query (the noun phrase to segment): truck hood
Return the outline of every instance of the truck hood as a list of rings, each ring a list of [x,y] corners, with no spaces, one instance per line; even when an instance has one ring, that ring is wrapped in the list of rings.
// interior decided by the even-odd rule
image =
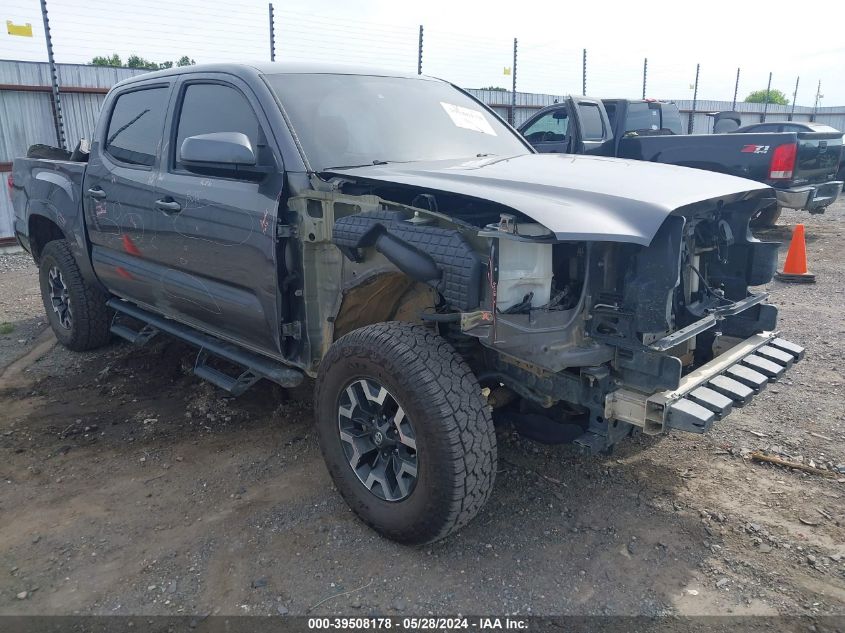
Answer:
[[[325,170],[326,173],[356,180],[405,185],[427,190],[468,196],[501,204],[525,215],[549,229],[560,240],[615,241],[648,245],[667,216],[684,206],[705,201],[729,203],[745,199],[765,196],[771,189],[758,182],[701,170],[639,161],[591,156],[555,154],[526,154],[513,157],[402,163]]]

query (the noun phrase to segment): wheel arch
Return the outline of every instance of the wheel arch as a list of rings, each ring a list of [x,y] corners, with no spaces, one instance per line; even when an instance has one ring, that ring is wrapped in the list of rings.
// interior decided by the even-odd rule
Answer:
[[[390,321],[421,323],[419,313],[427,309],[433,309],[437,300],[437,292],[428,285],[415,281],[403,273],[396,271],[385,271],[373,275],[348,288],[343,292],[341,302],[334,320],[333,334],[327,344],[330,344],[351,331],[372,324]]]
[[[66,235],[54,218],[40,213],[31,213],[28,220],[28,235],[30,247],[33,257],[37,264],[40,260],[41,254],[47,243],[56,240],[67,239]]]

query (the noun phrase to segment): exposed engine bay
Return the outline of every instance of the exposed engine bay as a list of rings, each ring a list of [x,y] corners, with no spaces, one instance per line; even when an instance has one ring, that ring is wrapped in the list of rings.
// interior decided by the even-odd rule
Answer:
[[[609,450],[621,437],[640,431],[654,435],[671,427],[700,433],[763,386],[751,384],[798,359],[803,350],[784,350],[774,343],[777,309],[765,302],[766,293],[752,293],[748,288],[768,283],[775,271],[778,243],[757,241],[748,230],[748,221],[758,209],[775,201],[762,193],[693,203],[668,212],[647,245],[610,236],[605,240],[569,239],[520,212],[498,203],[450,193],[344,178],[332,178],[320,197],[320,217],[306,219],[304,254],[328,239],[343,253],[338,281],[344,293],[399,271],[408,282],[430,288],[430,301],[410,317],[433,326],[458,349],[490,392],[490,405],[581,426],[574,440],[590,452]],[[734,365],[759,352],[769,374],[741,366],[757,376],[725,376],[723,389],[710,383],[730,368],[706,369],[745,341],[744,354],[730,356]],[[332,323],[340,323],[342,304],[325,317]],[[684,387],[704,367],[703,376]]]

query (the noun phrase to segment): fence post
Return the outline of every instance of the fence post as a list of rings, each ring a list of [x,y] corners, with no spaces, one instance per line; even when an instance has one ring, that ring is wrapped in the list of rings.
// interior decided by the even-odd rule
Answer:
[[[647,75],[647,67],[648,63],[647,58],[644,58],[643,73],[642,97],[644,100],[646,97]]]
[[[423,48],[424,28],[422,24],[419,25],[418,48],[417,71],[418,75],[422,75],[423,52]]]
[[[768,81],[764,103],[764,108],[763,112],[761,116],[761,123],[766,121],[767,112],[770,98],[770,94],[772,77],[772,73],[770,71]]]
[[[512,82],[512,99],[510,113],[510,124],[516,128],[516,108],[517,98],[516,94],[517,88],[517,67],[518,45],[518,39],[514,37],[513,48]]]
[[[793,94],[793,99],[791,111],[788,120],[792,122],[796,106],[797,96],[797,92],[800,80],[800,76],[797,76],[796,79],[795,88]]]
[[[819,80],[812,113],[810,121],[815,122],[819,104],[820,98],[822,98],[820,91],[821,81]]]
[[[584,47],[582,57],[582,95],[586,95],[587,89],[587,49]]]
[[[270,61],[273,62],[275,61],[275,42],[274,19],[274,8],[272,2],[268,3],[269,23],[270,51]]]
[[[699,78],[700,64],[696,64],[696,70],[692,108],[692,109],[689,115],[688,124],[688,134],[692,134],[694,129],[694,117],[696,112],[697,100],[697,94],[698,90]]]
[[[67,149],[65,138],[64,128],[56,65],[54,59],[52,43],[46,0],[40,0],[41,10],[44,28],[49,67],[51,76],[52,100],[52,105],[57,142],[58,146],[64,149]]]
[[[735,110],[737,99],[738,93],[738,89],[740,74],[740,69],[738,66],[736,77],[735,87],[732,105],[732,110]]]

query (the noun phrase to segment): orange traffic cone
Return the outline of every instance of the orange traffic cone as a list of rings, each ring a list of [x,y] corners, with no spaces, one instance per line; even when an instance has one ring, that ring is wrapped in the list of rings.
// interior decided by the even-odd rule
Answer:
[[[776,272],[775,276],[778,280],[787,282],[808,283],[815,283],[815,275],[808,272],[807,265],[804,226],[803,224],[797,224],[794,231],[782,272]]]

